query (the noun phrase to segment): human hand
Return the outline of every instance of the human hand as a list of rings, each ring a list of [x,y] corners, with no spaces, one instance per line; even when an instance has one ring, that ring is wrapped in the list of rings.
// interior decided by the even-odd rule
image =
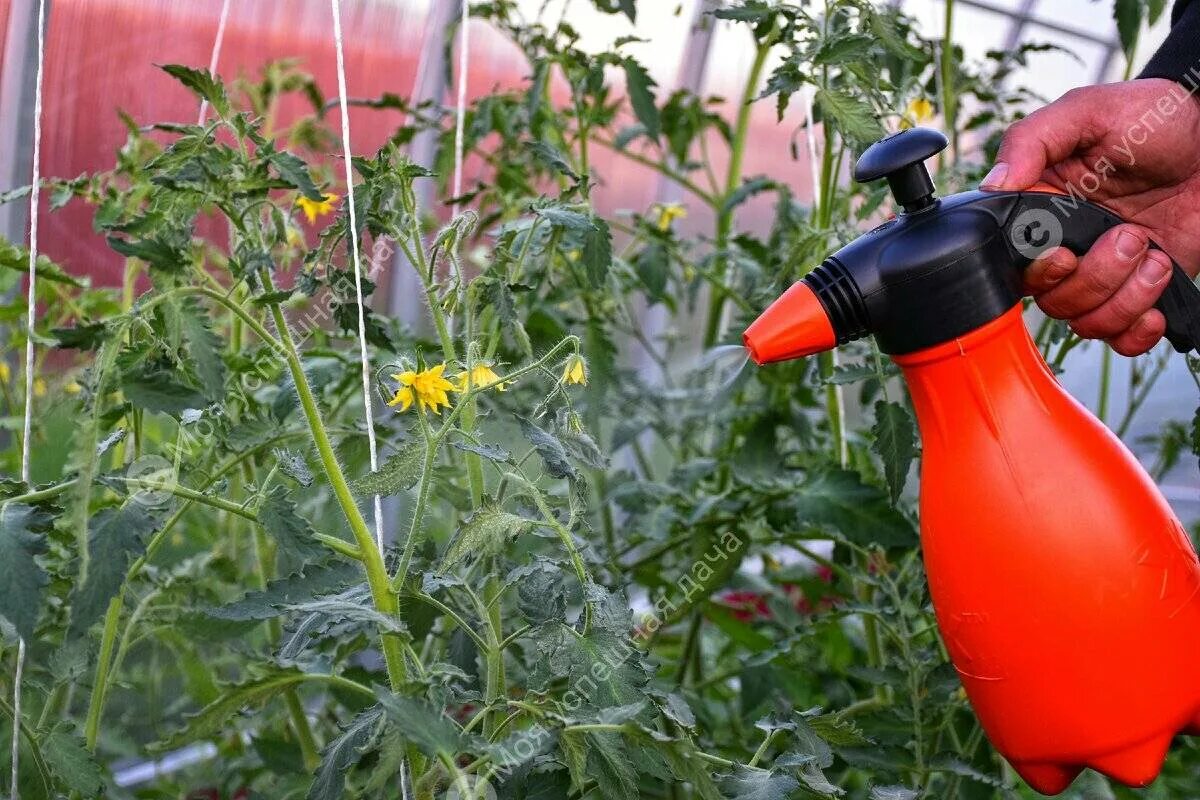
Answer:
[[[1163,79],[1145,79],[1076,89],[1011,126],[1003,139],[995,165],[981,185],[986,189],[1023,190],[1040,181],[1103,205],[1127,220],[1104,235],[1080,258],[1062,247],[1049,251],[1031,265],[1025,275],[1026,288],[1047,315],[1068,321],[1076,335],[1106,340],[1119,353],[1129,356],[1141,354],[1158,342],[1165,330],[1165,318],[1153,306],[1170,280],[1172,263],[1163,252],[1148,250],[1149,239],[1157,241],[1193,278],[1200,269],[1200,101],[1177,82]]]

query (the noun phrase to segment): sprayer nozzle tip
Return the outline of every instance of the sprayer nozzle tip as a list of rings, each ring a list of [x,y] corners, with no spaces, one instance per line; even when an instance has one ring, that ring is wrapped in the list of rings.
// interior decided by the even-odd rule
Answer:
[[[761,315],[744,333],[743,341],[751,357],[758,365],[797,358],[829,350],[837,345],[837,337],[825,309],[811,287],[802,281],[794,284]]]

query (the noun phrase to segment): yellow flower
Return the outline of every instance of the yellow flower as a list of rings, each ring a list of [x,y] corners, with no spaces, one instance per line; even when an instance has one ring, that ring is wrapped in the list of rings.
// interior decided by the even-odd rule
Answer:
[[[10,367],[7,362],[0,360],[0,383],[5,383],[9,382],[11,375]]]
[[[478,388],[495,384],[494,388],[500,391],[505,391],[506,383],[500,381],[500,376],[493,370],[491,365],[484,363],[478,363],[471,370],[460,373],[456,378],[456,390],[461,393],[472,387]]]
[[[82,390],[82,386],[75,380],[71,380],[63,387],[68,394],[79,394]]]
[[[324,216],[334,211],[334,203],[340,198],[335,194],[325,194],[322,201],[314,201],[305,196],[301,195],[297,200],[297,204],[301,209],[310,224],[315,223],[320,216]]]
[[[561,379],[562,383],[569,384],[586,385],[587,381],[586,366],[582,357],[576,354],[569,357],[564,366],[564,370]]]
[[[929,99],[920,97],[909,102],[900,124],[901,129],[906,129],[932,120],[935,115],[935,107]]]
[[[685,207],[680,204],[674,203],[667,204],[657,204],[658,211],[657,226],[659,230],[664,232],[668,230],[675,219],[683,219],[687,217],[687,211]]]
[[[35,378],[33,386],[33,390],[34,396],[40,398],[45,396],[47,391],[47,383],[41,378]]]
[[[438,414],[441,406],[449,407],[448,392],[455,389],[454,385],[442,375],[446,365],[443,363],[420,372],[409,370],[391,376],[400,384],[394,396],[388,403],[389,407],[399,405],[402,412],[408,410],[415,401],[421,410],[431,410]]]

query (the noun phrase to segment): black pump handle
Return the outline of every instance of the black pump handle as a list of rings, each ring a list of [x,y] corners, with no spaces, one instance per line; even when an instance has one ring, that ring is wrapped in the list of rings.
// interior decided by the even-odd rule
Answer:
[[[1030,260],[1060,244],[1081,256],[1107,231],[1125,221],[1102,206],[1075,196],[1048,192],[1028,191],[1020,193],[1023,197],[1010,219],[1009,228],[1010,240],[1015,248]],[[1184,353],[1200,349],[1200,289],[1172,256],[1167,254],[1173,266],[1170,281],[1155,306],[1166,318],[1166,337],[1177,352]],[[1149,248],[1165,252],[1161,246],[1151,240]]]

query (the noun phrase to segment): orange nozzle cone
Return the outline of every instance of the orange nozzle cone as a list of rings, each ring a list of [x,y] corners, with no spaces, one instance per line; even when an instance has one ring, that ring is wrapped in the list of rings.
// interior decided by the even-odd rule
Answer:
[[[743,341],[752,359],[759,365],[807,356],[835,348],[837,341],[835,332],[823,306],[811,288],[802,281],[794,284],[762,313],[743,334]]]

